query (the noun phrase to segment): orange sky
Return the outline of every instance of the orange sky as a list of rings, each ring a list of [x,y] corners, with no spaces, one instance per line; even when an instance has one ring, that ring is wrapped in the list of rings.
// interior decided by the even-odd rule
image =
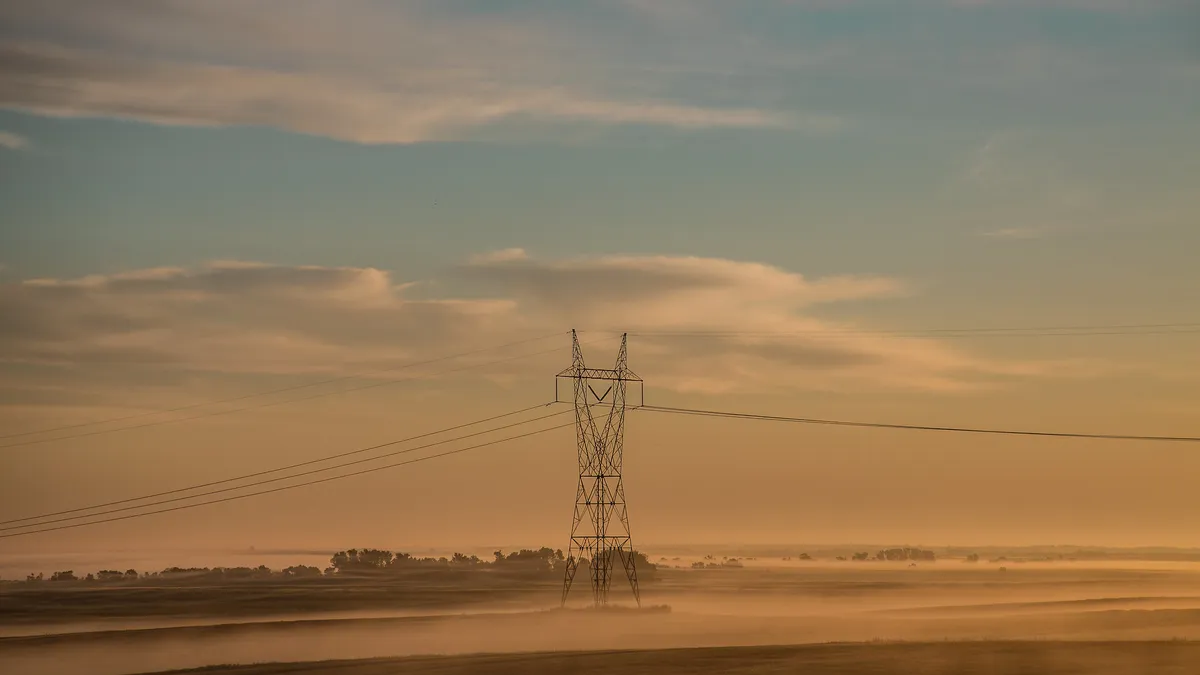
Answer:
[[[1191,545],[1191,477],[1200,466],[1200,453],[1186,445],[1084,440],[1035,439],[806,426],[631,412],[628,423],[625,472],[635,542],[656,543],[826,543]],[[130,521],[0,541],[0,552],[172,548],[471,547],[498,545],[565,545],[575,484],[573,431],[565,430],[310,488]],[[427,432],[550,400],[553,374],[569,363],[564,350],[523,360],[499,381],[483,377],[488,368],[178,423],[10,449],[8,466],[0,511],[18,517],[114,500],[262,470]],[[647,395],[658,404],[862,420],[1120,432],[1188,433],[1189,417],[1072,380],[948,395],[939,391],[874,394],[837,392],[701,395],[655,387],[656,362],[642,357],[633,337],[630,364],[647,379]],[[401,460],[570,421],[565,416],[395,458]],[[125,410],[107,407],[55,412],[61,422]],[[593,345],[586,353],[597,367],[612,352]],[[565,405],[492,424],[498,425],[570,408]],[[551,343],[567,346],[566,334]]]

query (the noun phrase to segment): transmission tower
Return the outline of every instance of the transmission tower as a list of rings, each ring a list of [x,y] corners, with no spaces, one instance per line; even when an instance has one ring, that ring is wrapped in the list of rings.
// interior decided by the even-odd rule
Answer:
[[[629,581],[635,600],[640,608],[640,596],[621,471],[622,466],[627,383],[643,381],[627,367],[627,336],[623,334],[614,369],[586,368],[576,332],[572,331],[572,365],[556,377],[571,380],[574,394],[579,478],[561,602],[564,607],[576,573],[580,566],[588,568],[594,606],[606,607],[614,571],[619,563]]]

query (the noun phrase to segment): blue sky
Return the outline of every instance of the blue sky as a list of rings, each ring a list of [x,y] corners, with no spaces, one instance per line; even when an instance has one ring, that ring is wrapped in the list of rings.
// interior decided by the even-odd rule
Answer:
[[[314,372],[341,372],[575,325],[613,329],[810,331],[1194,322],[1200,240],[1200,14],[1192,3],[1167,0],[658,0],[373,2],[43,0],[0,5],[0,304],[11,329],[0,333],[7,375],[0,415],[11,424],[47,426],[264,386]],[[639,346],[666,395],[718,405],[827,405],[829,414],[966,415],[981,423],[1083,424],[1101,410],[1109,423],[1186,430],[1200,387],[1200,362],[1189,336],[978,342],[860,335],[834,346],[822,340],[724,341],[701,346],[646,338]],[[513,370],[488,385],[542,391]],[[156,365],[116,372],[93,365],[117,357]]]
[[[1194,13],[1171,3],[1069,2],[682,2],[497,3],[291,3],[285,22],[273,3],[97,3],[92,11],[62,1],[6,10],[9,63],[0,128],[25,139],[25,147],[0,154],[4,262],[23,276],[83,274],[217,257],[373,265],[402,270],[491,248],[521,246],[551,255],[614,252],[721,254],[803,269],[912,271],[896,265],[897,246],[921,267],[932,257],[1010,254],[1012,248],[973,236],[1042,237],[1065,230],[1086,246],[1096,230],[1177,228],[1190,201],[1199,95]]]

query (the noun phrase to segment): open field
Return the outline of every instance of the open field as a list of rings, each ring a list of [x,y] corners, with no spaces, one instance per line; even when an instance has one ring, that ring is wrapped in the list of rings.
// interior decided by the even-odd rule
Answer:
[[[301,616],[386,616],[440,613],[447,610],[464,611],[482,607],[526,610],[546,606],[547,599],[559,593],[562,579],[530,577],[507,578],[488,574],[426,576],[407,574],[397,578],[361,579],[306,579],[264,582],[248,581],[196,584],[179,583],[93,584],[66,584],[48,583],[0,587],[0,636],[8,635],[23,626],[26,632],[67,632],[82,622],[98,622],[102,625],[156,626],[180,623],[208,623],[231,620],[263,620]]]
[[[970,642],[966,643],[844,644],[793,646],[705,648],[662,650],[481,655],[218,667],[188,672],[215,675],[399,675],[450,675],[488,673],[497,675],[569,672],[579,674],[620,672],[632,675],[685,673],[692,675],[710,673],[728,675],[766,675],[802,672],[811,675],[921,674],[926,675],[1003,675],[1019,673],[1035,675],[1185,675],[1200,670],[1200,643],[1174,642]]]
[[[236,663],[299,662],[493,653],[501,656],[462,659],[275,667],[230,672],[382,673],[387,672],[527,672],[555,668],[570,657],[572,670],[600,668],[601,657],[582,651],[639,650],[603,658],[629,661],[631,672],[708,672],[687,666],[694,653],[658,650],[811,645],[811,649],[720,652],[720,659],[747,659],[744,672],[792,672],[801,664],[828,673],[887,673],[903,657],[926,664],[908,672],[1043,673],[1200,672],[1199,652],[1189,641],[1200,640],[1200,572],[1191,565],[1097,566],[1057,564],[999,567],[948,561],[915,567],[885,563],[663,571],[643,588],[644,604],[671,606],[669,613],[556,610],[559,583],[554,579],[467,575],[457,579],[392,578],[222,584],[214,586],[160,585],[16,584],[0,587],[0,672],[28,675],[119,675]],[[625,589],[617,584],[613,596],[628,603]],[[816,646],[833,642],[860,645]]]

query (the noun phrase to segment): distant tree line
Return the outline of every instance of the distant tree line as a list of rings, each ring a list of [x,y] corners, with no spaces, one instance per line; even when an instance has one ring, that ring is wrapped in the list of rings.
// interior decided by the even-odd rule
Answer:
[[[744,564],[740,559],[724,557],[719,561],[712,555],[708,555],[701,561],[693,562],[691,566],[694,569],[709,569],[732,568],[743,568]]]
[[[324,570],[324,575],[347,574],[373,574],[416,569],[460,569],[483,568],[548,572],[562,569],[566,558],[561,550],[544,547],[536,550],[526,549],[507,553],[497,550],[490,561],[475,556],[456,552],[451,557],[416,557],[406,553],[394,553],[388,550],[372,549],[351,549],[335,553],[331,558],[329,567]]]
[[[917,561],[932,562],[936,561],[936,556],[933,551],[907,547],[886,549],[876,552],[873,556],[868,552],[854,552],[851,557],[851,561]],[[838,556],[838,561],[845,560],[844,556]]]
[[[538,549],[523,549],[507,553],[497,549],[490,560],[457,552],[449,557],[418,557],[407,553],[369,548],[344,550],[334,554],[325,570],[315,566],[295,565],[276,571],[264,565],[256,567],[170,567],[158,572],[102,570],[79,578],[72,569],[51,573],[48,582],[125,583],[146,580],[186,580],[190,582],[228,582],[262,580],[284,580],[345,577],[369,575],[397,575],[409,572],[427,571],[432,573],[470,570],[535,575],[562,574],[565,568],[565,557],[561,550],[545,547]],[[656,567],[642,552],[633,552],[640,578],[653,577]],[[42,573],[26,576],[26,583],[36,583],[47,581]],[[585,559],[580,562],[585,567],[590,563]]]
[[[877,552],[875,558],[876,560],[897,561],[917,561],[934,562],[936,558],[934,551],[905,547],[888,549]]]

